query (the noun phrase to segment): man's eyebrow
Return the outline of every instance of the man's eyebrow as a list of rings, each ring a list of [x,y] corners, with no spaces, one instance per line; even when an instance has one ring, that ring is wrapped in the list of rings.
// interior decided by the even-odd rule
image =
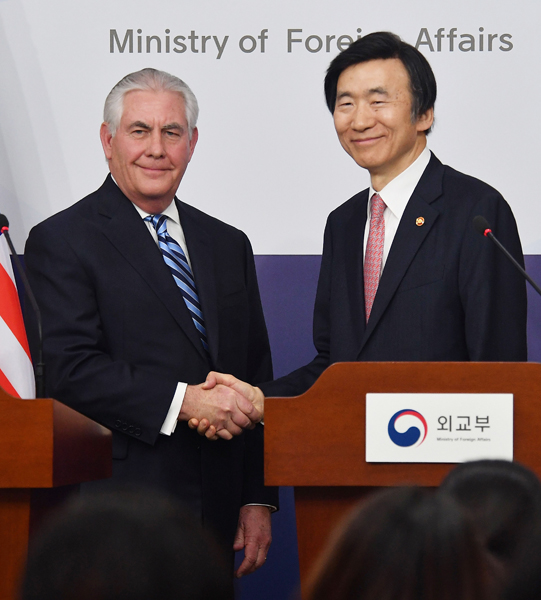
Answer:
[[[382,87],[374,87],[376,88],[371,88],[367,90],[364,94],[365,96],[369,96],[373,94],[377,94],[388,95],[388,91]],[[338,101],[344,98],[353,97],[353,93],[348,91],[342,91],[337,94],[336,99]]]
[[[150,130],[151,128],[151,126],[141,121],[134,121],[130,126],[130,128],[136,128]]]
[[[174,122],[169,124],[164,125],[161,129],[164,130],[170,130],[174,129],[183,130],[184,128],[183,126],[178,123]]]

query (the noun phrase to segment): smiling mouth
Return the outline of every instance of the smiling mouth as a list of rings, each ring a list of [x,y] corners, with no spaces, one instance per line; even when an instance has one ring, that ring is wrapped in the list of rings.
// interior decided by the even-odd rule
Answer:
[[[351,140],[352,143],[360,145],[368,145],[368,144],[376,142],[382,138],[380,137],[372,137],[368,138],[359,138]]]
[[[161,173],[165,173],[169,171],[171,169],[154,167],[149,167],[138,165],[137,166],[145,172],[152,174],[153,173],[157,174]]]

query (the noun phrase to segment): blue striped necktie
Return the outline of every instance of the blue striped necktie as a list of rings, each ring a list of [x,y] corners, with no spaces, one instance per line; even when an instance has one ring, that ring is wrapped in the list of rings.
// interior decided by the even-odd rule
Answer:
[[[151,222],[157,233],[159,247],[166,263],[170,269],[174,279],[181,292],[196,328],[198,331],[204,349],[209,355],[209,348],[203,315],[193,275],[185,254],[180,245],[171,237],[167,231],[167,215],[156,214],[145,217],[145,221]]]

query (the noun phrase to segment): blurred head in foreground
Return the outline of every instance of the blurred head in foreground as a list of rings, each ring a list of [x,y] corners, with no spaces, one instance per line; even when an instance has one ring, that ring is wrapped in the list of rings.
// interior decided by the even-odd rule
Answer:
[[[316,567],[308,584],[308,600],[483,600],[489,598],[490,576],[487,561],[472,526],[452,499],[417,488],[397,488],[377,493],[359,505],[337,531]]]
[[[493,558],[497,560],[505,576],[507,570],[511,567],[521,543],[525,536],[538,522],[541,511],[541,483],[532,471],[520,464],[503,460],[481,460],[461,464],[451,471],[439,487],[440,491],[453,497],[470,516],[479,532],[481,541]]]
[[[154,598],[161,600],[233,600],[232,577],[221,554],[193,518],[171,499],[155,492],[122,491],[114,493],[82,497],[71,503],[47,522],[31,546],[22,585],[21,600],[147,600]]]

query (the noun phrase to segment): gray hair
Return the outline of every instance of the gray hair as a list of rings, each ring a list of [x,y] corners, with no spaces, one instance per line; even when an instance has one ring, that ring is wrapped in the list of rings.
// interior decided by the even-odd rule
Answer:
[[[150,68],[146,68],[127,75],[114,86],[105,101],[103,117],[109,128],[110,133],[114,136],[121,120],[125,95],[131,91],[144,90],[149,90],[157,92],[166,91],[179,92],[185,101],[185,111],[190,140],[197,121],[199,110],[197,99],[187,84],[177,77],[166,72]]]

